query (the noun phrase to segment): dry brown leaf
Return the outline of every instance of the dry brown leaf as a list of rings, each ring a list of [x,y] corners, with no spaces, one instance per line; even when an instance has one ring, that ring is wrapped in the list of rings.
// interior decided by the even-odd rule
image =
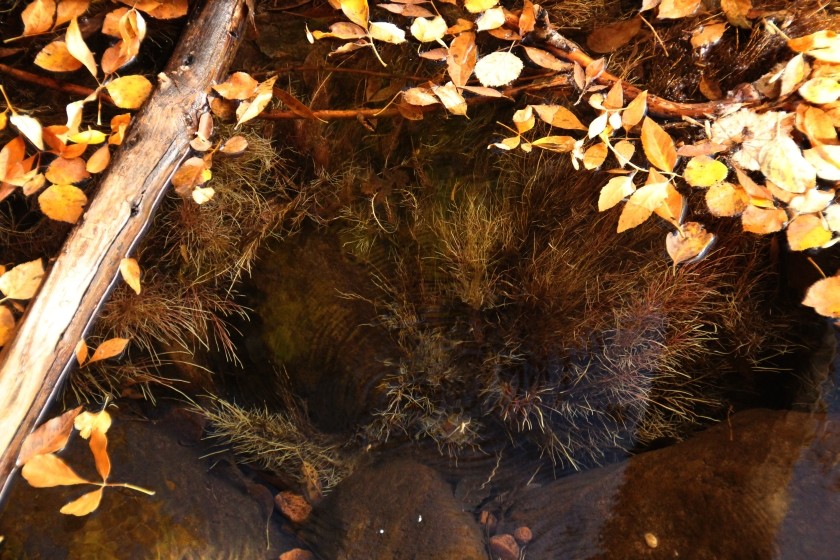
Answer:
[[[788,243],[792,251],[803,251],[809,249],[820,247],[829,241],[833,235],[831,231],[825,228],[822,218],[816,214],[802,214],[793,219],[788,225],[786,229]]]
[[[767,234],[780,231],[784,226],[787,221],[787,215],[782,209],[776,208],[760,208],[750,204],[746,208],[741,215],[743,231],[761,234]]]
[[[642,145],[646,156],[651,164],[663,171],[669,172],[673,171],[677,161],[677,154],[674,141],[663,128],[650,118],[645,117],[642,125],[641,136]]]
[[[478,51],[475,41],[475,33],[471,32],[463,32],[454,38],[450,45],[449,52],[447,59],[447,67],[450,78],[455,86],[461,86],[466,85],[476,65],[478,58]]]
[[[41,34],[50,30],[53,26],[56,5],[54,0],[34,0],[22,11],[21,16],[24,26],[23,36],[25,36]]]
[[[87,198],[83,191],[74,185],[68,184],[53,184],[38,196],[38,201],[41,211],[48,217],[54,220],[70,223],[76,223],[83,213],[84,207],[87,203]]]
[[[119,267],[121,275],[126,283],[131,287],[134,292],[139,295],[141,292],[141,285],[140,281],[141,271],[140,267],[136,259],[132,258],[122,258]]]
[[[630,102],[622,113],[622,124],[626,130],[630,130],[640,122],[645,115],[647,110],[647,91],[643,91]]]
[[[715,216],[720,217],[732,217],[740,215],[747,207],[749,200],[749,196],[743,188],[728,182],[721,182],[710,187],[706,193],[706,202],[710,212]]]
[[[66,158],[57,158],[50,163],[45,174],[46,179],[55,184],[73,184],[91,177],[86,168],[85,161],[80,158],[64,159]]]
[[[32,486],[38,488],[43,488],[59,486],[66,486],[80,484],[87,484],[92,482],[81,477],[72,470],[63,460],[52,454],[40,454],[34,456],[25,464],[21,470],[21,474],[26,481]]]
[[[474,24],[471,20],[460,18],[456,19],[456,23],[448,28],[446,34],[455,36],[465,31],[469,31],[475,28]]]
[[[108,143],[114,145],[120,145],[131,120],[131,114],[127,113],[117,115],[111,119],[110,124],[112,133],[108,140]]]
[[[141,75],[129,75],[117,78],[107,83],[105,87],[117,107],[125,109],[137,109],[145,102],[152,90],[152,84],[148,79]]]
[[[659,4],[658,19],[675,19],[687,17],[696,13],[702,4],[702,0],[662,0]]]
[[[696,222],[685,222],[681,227],[679,231],[669,233],[666,238],[666,249],[675,266],[678,264],[686,262],[695,262],[703,258],[715,241],[715,235],[706,231],[705,227],[701,224]]]
[[[19,467],[25,464],[36,455],[56,452],[64,448],[72,432],[76,416],[82,411],[83,407],[79,406],[45,422],[27,436],[22,445],[15,465]]]
[[[64,41],[58,40],[47,44],[35,57],[34,62],[36,65],[46,70],[54,72],[69,72],[77,70],[82,67],[82,63],[71,55]]]
[[[15,321],[13,313],[5,306],[0,306],[0,347],[2,347],[12,339],[15,329]]]
[[[539,117],[545,122],[555,127],[570,130],[588,130],[588,127],[584,126],[575,114],[565,107],[557,105],[533,105],[533,107]]]
[[[520,36],[524,36],[534,30],[536,23],[536,10],[532,0],[524,0],[522,10],[520,14],[518,23]]]
[[[584,154],[583,161],[584,168],[588,170],[596,169],[602,165],[608,154],[608,147],[603,143],[598,143],[589,147]]]
[[[243,124],[259,115],[272,99],[273,86],[278,76],[273,76],[259,84],[255,90],[254,98],[249,101],[242,103],[236,112],[238,119],[236,126],[237,128]]]
[[[614,177],[601,189],[598,202],[598,207],[599,211],[604,211],[613,207],[625,198],[629,196],[635,191],[635,187],[633,183],[633,175]]]
[[[92,53],[86,44],[79,28],[77,18],[73,18],[70,22],[66,31],[65,38],[66,46],[71,55],[82,63],[88,70],[95,79],[97,76],[97,66]]]
[[[106,143],[95,151],[88,160],[85,167],[86,171],[92,174],[96,174],[105,170],[108,166],[110,162],[110,154],[109,147]]]
[[[831,277],[822,279],[818,281],[809,288],[803,301],[803,305],[814,308],[817,313],[824,316],[836,318],[840,317],[840,276],[836,275]]]
[[[433,86],[432,91],[437,96],[440,101],[449,112],[456,115],[465,116],[467,112],[467,105],[465,100],[456,87],[452,82],[448,82],[445,86]]]
[[[719,82],[714,78],[705,74],[701,78],[698,87],[702,95],[708,99],[714,101],[722,99],[724,95]]]
[[[403,92],[403,99],[408,103],[419,106],[425,106],[439,103],[439,100],[434,95],[431,89],[423,87],[414,87],[416,88],[411,88]]]
[[[587,37],[586,43],[590,50],[596,53],[603,54],[614,52],[631,41],[641,30],[642,21],[640,15],[634,16],[636,17],[602,26],[596,27],[594,31]]]
[[[221,147],[219,152],[228,155],[236,155],[240,154],[246,150],[248,146],[248,142],[246,138],[240,135],[236,135],[227,139]]]
[[[87,493],[75,500],[64,505],[58,512],[67,515],[84,516],[89,514],[97,509],[101,501],[104,489],[104,487],[101,487],[96,490]]]
[[[108,431],[112,423],[110,415],[107,411],[103,410],[99,412],[90,412],[86,411],[79,414],[74,421],[74,426],[80,433],[79,435],[84,439],[89,439],[94,431],[98,431],[104,434]]]
[[[35,260],[20,264],[5,272],[0,278],[0,290],[8,299],[23,300],[28,300],[34,296],[41,284],[44,274],[41,258]]]
[[[112,357],[117,356],[123,352],[129,341],[129,339],[123,338],[111,338],[99,345],[88,362],[88,364],[98,361],[104,360]]]
[[[341,11],[347,16],[350,21],[366,29],[368,28],[369,14],[369,8],[367,0],[340,0]]]
[[[74,350],[74,354],[76,358],[79,365],[84,365],[88,357],[88,347],[85,340],[81,339],[77,344]]]
[[[726,28],[726,23],[710,23],[712,24],[702,25],[692,32],[690,41],[693,48],[700,48],[714,45],[720,40]]]

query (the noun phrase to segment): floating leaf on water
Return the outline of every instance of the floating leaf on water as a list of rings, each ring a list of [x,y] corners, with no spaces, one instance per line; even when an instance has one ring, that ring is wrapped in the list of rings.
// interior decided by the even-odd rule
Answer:
[[[89,514],[97,509],[100,504],[103,495],[104,487],[98,489],[87,493],[75,500],[64,505],[59,511],[63,514],[67,515],[84,516]]]
[[[65,486],[90,483],[92,482],[81,477],[72,470],[63,460],[52,454],[40,454],[34,456],[28,460],[21,470],[21,474],[26,481],[32,486],[38,488],[43,488],[59,486]]]
[[[76,416],[82,411],[83,407],[79,406],[45,422],[27,436],[22,445],[16,463],[19,467],[25,464],[36,455],[56,452],[64,448],[72,432]]]
[[[483,86],[490,87],[496,87],[506,85],[512,82],[518,78],[523,68],[523,63],[517,56],[509,52],[502,51],[492,53],[478,60],[474,70],[476,77]]]
[[[836,318],[840,317],[840,276],[835,275],[831,277],[820,280],[810,286],[802,303],[806,306],[813,307],[816,312],[824,316]]]
[[[65,43],[70,54],[85,66],[95,79],[97,76],[97,66],[92,53],[86,44],[79,28],[77,18],[73,18],[70,22],[65,35]]]

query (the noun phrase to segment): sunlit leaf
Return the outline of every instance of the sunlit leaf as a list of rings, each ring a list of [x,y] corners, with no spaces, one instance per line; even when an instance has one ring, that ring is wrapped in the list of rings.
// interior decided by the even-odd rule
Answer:
[[[478,58],[478,51],[475,42],[475,34],[472,32],[463,32],[454,38],[450,45],[449,52],[447,59],[447,69],[453,84],[457,86],[462,86],[466,84],[474,69]]]
[[[106,144],[96,150],[87,161],[85,168],[89,173],[96,174],[101,172],[106,169],[110,162],[110,155],[109,146]]]
[[[622,113],[622,122],[625,129],[629,130],[638,124],[646,114],[647,108],[647,91],[644,91],[639,94],[630,102]]]
[[[140,281],[141,269],[136,259],[132,258],[122,258],[119,267],[121,275],[124,280],[138,296],[141,292],[141,285]]]
[[[46,45],[35,57],[34,62],[36,65],[46,70],[54,72],[69,72],[74,71],[82,67],[82,63],[70,54],[64,41],[58,40]]]
[[[721,0],[720,5],[729,23],[735,26],[747,29],[751,27],[748,19],[748,15],[752,8],[751,0]]]
[[[767,234],[776,232],[782,230],[787,220],[787,214],[781,208],[759,208],[750,203],[741,215],[743,231],[760,234]]]
[[[575,139],[570,136],[547,136],[534,140],[531,144],[542,149],[562,153],[571,152],[575,146]]]
[[[660,19],[675,19],[682,18],[695,14],[702,4],[702,0],[661,0],[657,17]]]
[[[28,460],[21,470],[21,474],[26,481],[32,486],[38,488],[42,488],[90,483],[91,481],[84,479],[74,472],[63,460],[52,454],[40,454],[34,456]]]
[[[46,179],[55,184],[73,184],[89,178],[90,174],[87,172],[85,162],[80,158],[73,158],[69,159],[63,158],[56,158],[49,166],[45,174]]]
[[[786,229],[787,240],[792,251],[803,251],[809,249],[820,247],[831,239],[833,235],[831,231],[826,229],[820,216],[813,214],[804,214],[798,216],[789,223]]]
[[[789,208],[801,214],[815,213],[823,211],[833,202],[835,195],[834,190],[822,190],[816,189],[810,189],[801,195],[794,196],[788,204]]]
[[[747,207],[749,200],[749,196],[742,187],[725,181],[711,186],[706,193],[705,199],[710,212],[714,215],[720,217],[732,217],[740,215]]]
[[[797,52],[803,52],[819,60],[836,63],[840,63],[840,37],[835,31],[827,30],[822,30],[806,36],[788,40],[788,47]]]
[[[411,88],[403,92],[403,99],[408,103],[419,106],[425,106],[439,103],[438,99],[434,94],[431,89],[423,87],[414,87],[416,88]]]
[[[816,105],[820,105],[833,102],[840,98],[840,84],[836,79],[824,77],[810,79],[799,87],[798,92],[804,99]]]
[[[123,338],[112,338],[103,342],[98,346],[88,363],[92,363],[98,361],[103,360],[117,356],[123,352],[129,341],[129,339]]]
[[[573,65],[571,63],[561,60],[548,52],[534,47],[527,46],[523,46],[526,53],[533,63],[544,68],[557,71],[566,71],[571,69]]]
[[[633,183],[633,175],[627,176],[620,176],[610,179],[605,186],[601,189],[598,202],[598,211],[604,211],[613,207],[625,198],[629,196],[635,191],[635,187]]]
[[[20,264],[5,272],[0,278],[0,290],[8,299],[27,300],[34,296],[41,284],[44,274],[41,258],[24,263]]]
[[[60,26],[84,14],[87,10],[91,0],[60,0],[57,7],[56,19],[54,27]]]
[[[471,13],[480,13],[492,8],[498,4],[499,0],[465,0],[464,7]]]
[[[555,127],[570,130],[589,130],[581,122],[576,115],[566,108],[558,105],[533,105],[534,110],[542,120]]]
[[[17,128],[19,132],[25,136],[32,144],[40,150],[45,150],[43,140],[42,127],[38,120],[27,115],[19,114],[12,114],[9,118],[10,123]]]
[[[79,414],[75,419],[74,426],[80,433],[79,435],[84,439],[89,439],[94,431],[98,431],[104,434],[108,431],[112,423],[112,419],[107,411],[103,410],[99,412],[92,412],[86,411]]]
[[[779,96],[785,96],[796,90],[801,83],[806,80],[810,72],[810,66],[805,59],[803,55],[799,54],[788,61],[782,74]]]
[[[56,184],[49,187],[39,195],[38,200],[39,206],[42,212],[48,217],[54,220],[70,223],[76,223],[83,213],[86,204],[88,200],[84,192],[76,186],[69,184]]]
[[[376,40],[394,44],[400,44],[405,42],[405,31],[394,24],[387,22],[370,22],[368,30],[370,37]]]
[[[622,140],[618,142],[613,146],[617,161],[622,168],[630,162],[635,152],[635,146],[633,143],[626,140]]]
[[[506,85],[512,82],[518,78],[523,68],[523,63],[517,56],[509,52],[503,51],[498,51],[490,54],[479,59],[474,69],[476,77],[483,86],[490,87],[496,87]]]
[[[79,516],[84,516],[89,514],[97,509],[101,501],[104,489],[104,486],[98,489],[87,493],[75,500],[66,504],[59,510],[61,514]]]
[[[225,82],[213,86],[213,89],[223,97],[227,99],[231,99],[242,100],[250,98],[255,92],[258,82],[246,72],[235,72],[229,76]]]
[[[663,171],[669,172],[673,171],[678,157],[676,151],[674,142],[668,133],[652,119],[645,117],[642,125],[641,136],[642,145],[646,156],[651,164]]]
[[[512,120],[519,134],[522,134],[532,129],[535,124],[535,118],[533,114],[533,109],[530,105],[515,112],[512,118]]]
[[[15,331],[15,321],[13,313],[5,306],[0,306],[0,347],[2,347],[12,339]]]
[[[108,442],[105,432],[99,429],[92,429],[89,442],[91,451],[94,457],[95,464],[97,471],[104,481],[107,479],[111,471],[111,463],[107,451],[107,446]]]
[[[504,10],[500,7],[495,7],[485,11],[475,20],[476,30],[479,31],[484,31],[496,29],[505,24],[505,15]]]
[[[703,25],[693,31],[691,35],[691,44],[693,48],[700,48],[714,45],[721,39],[726,28],[726,23],[711,23],[713,24]]]
[[[804,157],[801,149],[795,141],[788,136],[781,136],[764,145],[759,154],[759,160],[762,172],[769,182],[770,180],[779,187],[793,193],[802,193],[816,185],[816,170]]]
[[[68,26],[65,36],[65,41],[67,48],[71,55],[82,63],[88,70],[95,79],[97,75],[97,66],[92,53],[86,44],[79,28],[77,18],[73,18]]]
[[[226,140],[219,150],[219,152],[228,155],[236,155],[245,151],[248,146],[248,142],[246,138],[240,135],[235,135]]]
[[[112,80],[105,85],[108,92],[117,107],[125,109],[137,109],[145,102],[152,90],[152,84],[148,79],[141,75],[128,75]]]
[[[833,276],[818,281],[809,288],[802,303],[806,306],[813,307],[816,312],[824,316],[837,318],[840,317],[840,276]]]
[[[54,0],[34,0],[21,12],[21,17],[24,24],[23,36],[27,36],[40,34],[50,30],[53,25],[56,5]]]
[[[523,7],[519,19],[519,35],[524,36],[534,30],[536,26],[536,17],[537,15],[535,6],[531,0],[523,0]]]
[[[420,42],[429,42],[441,40],[445,35],[447,30],[447,24],[441,16],[437,16],[431,19],[421,18],[416,18],[412,23],[410,30],[411,34]]]
[[[686,165],[684,173],[684,178],[689,185],[696,187],[709,187],[724,180],[728,174],[728,169],[724,163],[707,156],[697,156],[690,159]]]
[[[76,358],[79,365],[83,365],[86,361],[88,357],[88,347],[85,340],[81,339],[77,344],[74,350],[74,354]]]
[[[369,10],[367,0],[340,0],[341,11],[347,16],[350,21],[366,29],[368,28]]]
[[[247,102],[243,102],[237,110],[238,120],[236,126],[238,128],[242,124],[254,118],[259,115],[272,99],[273,86],[278,76],[273,76],[259,84],[255,90],[255,94],[253,99]]]
[[[596,169],[602,165],[608,154],[608,147],[603,143],[598,142],[589,147],[584,154],[583,163],[585,169],[589,170]]]
[[[698,260],[704,256],[715,241],[715,235],[706,231],[705,227],[701,224],[696,222],[687,222],[681,226],[680,231],[670,232],[666,238],[666,249],[674,264],[675,265],[686,262],[692,262]]]
[[[447,110],[453,114],[463,116],[467,114],[467,106],[466,102],[456,86],[451,81],[443,86],[433,86],[432,90]]]
[[[51,453],[58,451],[64,448],[72,432],[76,416],[82,411],[83,407],[79,406],[45,422],[27,436],[22,445],[16,461],[17,467],[25,464],[35,455]]]

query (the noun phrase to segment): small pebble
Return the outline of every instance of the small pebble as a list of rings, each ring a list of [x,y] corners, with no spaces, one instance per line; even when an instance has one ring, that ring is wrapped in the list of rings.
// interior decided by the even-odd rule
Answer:
[[[658,545],[658,538],[652,533],[646,533],[644,536],[645,541],[648,546],[653,549],[657,547]]]
[[[291,522],[295,524],[301,524],[306,520],[311,512],[312,507],[303,496],[294,493],[289,491],[285,491],[277,494],[274,499],[276,505],[280,512]]]
[[[520,551],[519,546],[513,536],[509,534],[503,534],[490,537],[490,548],[493,560],[518,560]]]
[[[514,537],[518,544],[523,546],[529,543],[533,539],[533,535],[530,529],[526,526],[521,526],[516,529],[513,534]]]

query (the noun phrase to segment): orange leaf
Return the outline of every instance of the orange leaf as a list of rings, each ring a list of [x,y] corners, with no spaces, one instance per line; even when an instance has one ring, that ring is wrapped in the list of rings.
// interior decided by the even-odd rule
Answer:
[[[46,45],[36,56],[34,60],[35,64],[43,69],[55,72],[67,72],[74,71],[82,67],[82,63],[71,55],[64,41],[58,40]]]
[[[559,71],[564,71],[568,70],[572,67],[571,63],[563,61],[551,54],[543,50],[528,46],[524,46],[526,53],[533,62],[539,66],[552,70]]]
[[[196,186],[205,183],[209,178],[206,173],[208,171],[206,162],[202,158],[192,157],[185,161],[172,177],[172,184],[179,193],[183,193],[187,192]]]
[[[112,98],[116,106],[125,109],[137,109],[143,104],[151,92],[152,84],[148,79],[141,75],[128,75],[112,80],[105,85],[105,87]]]
[[[8,299],[25,300],[29,299],[34,296],[41,284],[44,274],[41,258],[15,266],[0,276],[0,290]]]
[[[629,130],[640,122],[645,115],[647,108],[647,91],[643,91],[630,102],[622,113],[622,123],[625,129]]]
[[[106,169],[110,162],[110,155],[109,146],[106,144],[96,150],[89,159],[86,164],[86,171],[93,174],[99,173]]]
[[[271,100],[273,91],[273,86],[278,76],[273,76],[259,84],[255,90],[255,96],[251,101],[244,103],[238,108],[236,112],[238,119],[236,126],[237,128],[242,124],[254,118],[261,113]]]
[[[677,19],[692,15],[700,8],[703,0],[662,0],[659,6],[658,19]]]
[[[722,217],[732,217],[740,215],[747,207],[749,200],[749,196],[742,187],[727,182],[724,182],[711,186],[706,193],[706,202],[710,212],[715,216]]]
[[[99,429],[94,429],[91,433],[89,445],[94,458],[97,471],[105,482],[110,474],[111,468],[110,459],[107,452],[107,437],[104,432]]]
[[[820,247],[829,241],[833,236],[832,232],[826,229],[820,216],[816,214],[804,214],[798,216],[789,223],[786,229],[787,239],[791,250],[796,251],[803,251],[809,249]]]
[[[696,222],[687,222],[681,226],[681,231],[677,231],[669,233],[666,238],[666,249],[675,266],[684,262],[694,262],[701,259],[704,256],[715,241],[715,235],[706,231],[704,226]]]
[[[255,79],[245,72],[235,72],[229,76],[225,82],[213,86],[214,90],[225,99],[236,100],[243,100],[252,97],[255,93],[258,83]]]
[[[57,158],[50,163],[45,174],[46,179],[55,184],[72,184],[81,181],[90,177],[86,169],[85,162],[80,158],[64,159],[66,158]]]
[[[120,272],[123,278],[130,287],[139,295],[141,292],[141,287],[140,280],[141,270],[137,261],[133,258],[122,258],[120,264]]]
[[[22,445],[16,463],[17,467],[25,464],[35,455],[51,453],[63,449],[67,442],[73,429],[74,420],[83,408],[79,406],[45,422],[26,437]]]
[[[23,36],[40,34],[50,30],[53,24],[56,5],[54,0],[34,0],[21,12],[21,17],[24,24]]]
[[[542,149],[562,153],[570,152],[575,149],[575,139],[570,136],[546,136],[533,141],[531,144]]]
[[[760,208],[750,204],[741,215],[743,231],[760,234],[773,233],[782,230],[787,220],[787,215],[782,209],[776,208]]]
[[[11,340],[14,333],[15,325],[15,321],[13,313],[5,306],[0,306],[0,348]]]
[[[471,32],[463,32],[454,38],[450,45],[447,61],[448,72],[453,82],[456,86],[465,86],[474,69],[478,59],[478,51],[475,41],[475,33]]]
[[[626,44],[641,31],[642,20],[640,16],[636,16],[627,20],[613,23],[603,26],[596,26],[595,30],[587,37],[586,43],[590,50],[596,53],[603,54],[614,52]]]
[[[84,207],[87,203],[87,198],[83,191],[77,187],[67,184],[61,184],[59,185],[52,185],[39,195],[38,200],[41,211],[48,217],[54,220],[70,223],[76,223],[81,216],[83,212]]]
[[[631,195],[635,191],[635,187],[633,183],[633,175],[621,176],[612,178],[601,190],[599,197],[598,206],[599,211],[604,211],[614,206],[626,197]]]
[[[74,350],[75,356],[79,365],[83,365],[87,359],[88,355],[88,347],[85,340],[81,339],[77,344]]]
[[[73,19],[83,15],[88,8],[91,0],[60,0],[57,7],[56,21],[53,27],[57,27],[72,20]]]
[[[644,222],[652,215],[652,211],[644,207],[628,202],[625,205],[620,216],[618,224],[617,232],[620,233],[629,229],[636,227]]]
[[[92,53],[86,44],[83,38],[79,27],[77,18],[73,18],[70,22],[65,35],[65,40],[67,48],[71,55],[82,63],[88,70],[95,79],[97,75],[97,66]]]
[[[641,136],[642,145],[646,156],[651,164],[663,171],[669,172],[673,171],[678,157],[676,151],[675,145],[672,139],[665,130],[649,117],[645,117],[642,125]]]
[[[129,339],[121,338],[113,338],[105,341],[99,345],[88,363],[92,363],[98,361],[110,358],[121,354],[129,341]]]
[[[42,488],[90,483],[91,481],[84,479],[74,472],[66,463],[56,456],[52,454],[40,454],[34,456],[28,460],[21,470],[21,474],[26,481],[32,486],[38,488]]]
[[[598,143],[589,147],[584,154],[583,163],[585,169],[590,170],[598,168],[605,160],[608,154],[608,147],[603,143]]]
[[[247,139],[240,135],[236,135],[225,141],[219,151],[224,154],[231,155],[236,155],[244,152],[248,145]]]
[[[533,109],[542,120],[555,127],[570,130],[581,130],[585,131],[589,128],[584,126],[575,114],[565,107],[557,105],[532,105]]]
[[[67,515],[84,516],[96,510],[100,503],[103,495],[104,487],[98,489],[87,493],[75,500],[64,505],[59,511],[63,514]]]
[[[835,275],[818,281],[809,288],[802,303],[807,306],[814,308],[816,312],[824,316],[837,318],[840,317],[840,276]]]

